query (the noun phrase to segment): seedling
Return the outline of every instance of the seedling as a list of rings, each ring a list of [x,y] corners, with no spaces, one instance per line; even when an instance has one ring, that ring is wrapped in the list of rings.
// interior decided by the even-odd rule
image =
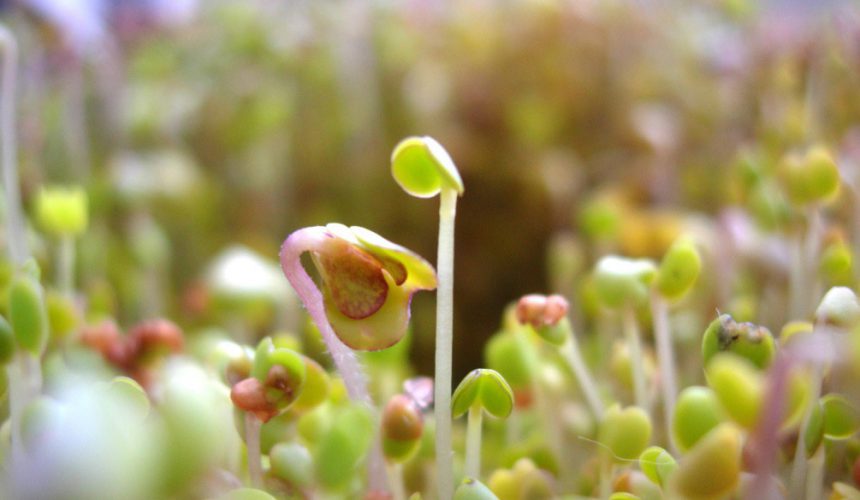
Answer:
[[[731,424],[722,424],[711,431],[694,446],[681,460],[676,471],[669,478],[669,487],[670,495],[675,495],[681,498],[722,498],[734,491],[740,478],[741,468],[741,449],[742,441],[740,431]]]
[[[647,411],[649,405],[639,329],[634,308],[645,302],[649,295],[649,286],[657,274],[657,268],[651,261],[642,259],[638,260],[610,256],[603,258],[597,263],[594,274],[594,284],[599,298],[605,306],[621,312],[624,332],[629,348],[632,366],[635,401],[637,405]]]
[[[67,296],[72,294],[74,283],[75,251],[75,238],[81,235],[86,230],[88,223],[87,195],[80,187],[53,187],[41,189],[36,200],[36,218],[40,226],[44,231],[57,239],[58,244],[55,270],[58,289]]]
[[[452,448],[451,439],[451,406],[453,330],[453,285],[454,229],[457,197],[463,195],[464,187],[459,173],[449,154],[434,138],[426,137],[407,137],[395,147],[391,159],[391,169],[394,179],[409,195],[424,198],[440,195],[440,217],[437,260],[439,287],[437,296],[434,417],[436,425],[437,475],[437,488],[440,500],[450,500],[453,490],[453,475],[449,452]]]
[[[513,392],[507,382],[498,372],[488,369],[476,369],[469,373],[458,386],[453,395],[452,402],[452,417],[457,418],[468,412],[465,477],[476,478],[480,477],[481,449],[481,429],[483,412],[497,418],[505,418],[513,411],[514,401]]]

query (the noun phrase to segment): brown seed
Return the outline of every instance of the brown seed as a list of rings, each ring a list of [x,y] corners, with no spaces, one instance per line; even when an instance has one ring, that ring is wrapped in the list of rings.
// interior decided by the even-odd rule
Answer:
[[[120,333],[116,323],[111,320],[105,320],[98,324],[94,325],[88,325],[82,330],[80,339],[82,343],[100,352],[105,356],[116,343],[120,341]]]
[[[245,411],[254,413],[261,421],[266,422],[277,414],[277,409],[266,399],[265,392],[265,386],[254,377],[249,377],[234,385],[230,393],[231,400],[238,408]]]
[[[569,308],[569,303],[563,296],[555,294],[547,296],[536,294],[530,294],[522,297],[518,302],[515,310],[517,319],[522,324],[528,324],[537,329],[546,326],[553,326],[566,316]]]
[[[382,429],[385,437],[393,440],[404,441],[412,441],[420,438],[423,430],[423,419],[420,412],[410,398],[402,394],[398,394],[391,398],[383,411],[382,420]]]
[[[139,342],[140,355],[165,348],[170,352],[181,352],[184,347],[184,340],[182,331],[177,325],[170,321],[165,319],[153,319],[138,324],[130,331],[129,336]]]

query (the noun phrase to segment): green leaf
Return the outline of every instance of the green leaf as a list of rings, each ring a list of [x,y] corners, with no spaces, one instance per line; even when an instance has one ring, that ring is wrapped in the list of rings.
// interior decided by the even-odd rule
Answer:
[[[9,290],[9,317],[18,345],[23,349],[27,350],[36,355],[40,354],[47,340],[48,334],[48,320],[44,300],[44,296],[41,284],[33,277],[25,273],[19,273],[13,280]]]
[[[15,352],[15,337],[11,326],[4,317],[0,316],[0,365],[8,364],[13,359]]]
[[[88,224],[87,195],[81,187],[50,187],[40,189],[36,199],[36,219],[43,230],[55,236],[66,235],[78,235],[84,232]]]
[[[736,322],[729,314],[723,314],[711,322],[703,335],[702,344],[702,352],[704,364],[707,367],[713,357],[720,352],[729,352],[744,358],[760,369],[763,369],[770,365],[775,351],[775,347],[772,333],[765,327],[746,322],[742,323]]]
[[[669,490],[671,494],[666,498],[712,499],[724,498],[731,494],[736,488],[740,478],[741,466],[741,433],[734,425],[726,423],[719,426],[710,432],[689,451],[681,460],[677,469],[671,476]]]
[[[705,435],[724,420],[723,411],[716,395],[712,389],[699,386],[691,386],[683,390],[678,397],[674,412],[672,423],[672,429],[675,443],[682,452],[691,448]]]
[[[273,496],[266,492],[258,489],[250,488],[238,488],[230,491],[222,495],[218,496],[216,500],[277,500]]]
[[[322,436],[318,444],[315,456],[315,465],[317,478],[320,484],[329,490],[339,490],[345,488],[352,480],[362,459],[368,451],[371,441],[371,437],[375,434],[373,430],[373,417],[368,408],[362,405],[355,404],[339,410],[335,414],[331,425]]]
[[[646,449],[639,457],[639,466],[643,473],[655,484],[662,487],[668,485],[668,479],[677,467],[677,463],[672,455],[662,448],[657,446],[653,446]]]
[[[655,286],[660,293],[667,298],[676,299],[686,294],[696,281],[701,269],[701,259],[692,241],[686,238],[682,238],[673,243],[663,258],[655,280]]]
[[[427,261],[417,254],[406,248],[389,241],[376,233],[360,226],[350,226],[350,230],[355,236],[363,248],[382,261],[385,269],[389,271],[397,284],[412,290],[431,290],[436,288],[437,282],[435,270]],[[401,266],[405,275],[405,279],[397,279],[396,274]]]
[[[499,418],[505,418],[511,413],[514,403],[514,398],[512,390],[502,375],[492,369],[475,369],[466,376],[456,389],[452,397],[452,415],[457,418],[468,412],[471,407],[476,406],[482,409],[492,416]]]
[[[761,373],[750,363],[743,358],[727,353],[721,353],[714,357],[706,369],[706,375],[709,386],[713,389],[726,413],[736,422],[746,429],[752,429],[756,424],[761,411],[761,406],[764,394],[764,383]]]
[[[454,163],[447,151],[433,138],[425,136],[423,137],[410,137],[403,140],[395,147],[391,159],[391,172],[396,182],[408,193],[416,197],[427,198],[434,196],[439,193],[441,189],[454,189],[458,194],[462,195],[464,188],[462,180]]]
[[[852,405],[848,399],[841,395],[837,394],[828,394],[821,398],[824,421],[823,420],[824,434],[828,439],[837,440],[842,440],[847,439],[854,435],[860,428],[860,412]]]

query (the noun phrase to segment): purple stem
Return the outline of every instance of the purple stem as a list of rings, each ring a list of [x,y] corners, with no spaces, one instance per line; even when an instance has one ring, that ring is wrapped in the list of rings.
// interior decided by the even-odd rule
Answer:
[[[290,234],[281,247],[280,260],[284,274],[296,292],[318,329],[332,357],[334,363],[343,380],[350,398],[354,401],[373,407],[373,403],[369,395],[365,377],[357,358],[351,349],[340,341],[334,332],[326,316],[323,297],[317,286],[302,265],[301,258],[302,253],[313,251],[321,246],[325,239],[332,238],[321,226],[300,229]],[[388,488],[385,467],[379,440],[375,439],[368,458],[368,487],[371,492],[386,492]]]
[[[755,476],[747,497],[766,500],[774,498],[771,476],[776,467],[776,460],[779,448],[779,432],[785,407],[789,373],[792,361],[787,353],[779,353],[770,368],[764,405],[764,411],[758,422],[755,430],[750,438],[753,452],[753,472]]]

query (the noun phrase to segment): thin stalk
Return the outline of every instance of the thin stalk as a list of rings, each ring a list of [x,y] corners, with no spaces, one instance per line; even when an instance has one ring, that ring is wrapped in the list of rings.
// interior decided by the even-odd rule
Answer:
[[[394,463],[389,466],[388,476],[390,480],[390,488],[392,492],[393,500],[406,500],[406,491],[403,479],[403,467],[401,463]]]
[[[261,422],[252,412],[245,412],[245,436],[246,440],[248,469],[251,486],[255,488],[263,488],[263,474],[261,458],[260,433],[261,429]]]
[[[649,411],[645,375],[643,364],[641,343],[638,324],[635,315],[635,311],[632,305],[625,305],[623,309],[623,326],[626,339],[628,343],[632,371],[635,400],[636,405],[646,411]]]
[[[806,500],[817,500],[823,497],[822,487],[824,478],[825,460],[825,452],[823,443],[813,456],[809,460],[809,466],[806,483]]]
[[[810,377],[810,399],[802,420],[798,437],[790,481],[789,499],[794,500],[802,500],[806,481],[808,461],[806,455],[806,447],[804,431],[808,426],[810,421],[814,406],[819,400],[823,375],[823,368],[819,363],[815,363],[812,369],[812,373]]]
[[[454,224],[456,209],[457,192],[452,189],[443,189],[440,194],[440,217],[437,260],[437,274],[438,280],[436,326],[435,381],[435,403],[434,412],[436,424],[437,487],[439,500],[450,500],[453,493],[452,448],[451,433],[451,394],[453,335],[453,271],[454,249]]]
[[[612,461],[612,458],[609,453],[603,452],[600,458],[600,471],[599,494],[599,499],[608,499],[612,493],[612,478],[614,474],[614,465]]]
[[[73,295],[74,279],[75,243],[73,237],[64,234],[60,239],[58,244],[56,261],[57,275],[57,286],[61,293],[67,297]]]
[[[472,406],[468,412],[466,447],[465,476],[476,479],[480,478],[481,459],[482,419],[482,409],[477,406]]]
[[[806,282],[806,263],[804,257],[802,238],[799,234],[791,237],[789,244],[790,260],[789,276],[790,312],[790,319],[802,318],[806,317],[805,310],[806,295],[809,291]]]
[[[602,420],[605,410],[603,403],[599,396],[599,391],[583,359],[576,339],[572,330],[568,340],[560,347],[560,352],[570,367],[582,391],[590,410],[596,421]]]
[[[0,144],[3,180],[5,186],[7,221],[7,241],[11,258],[19,266],[25,262],[28,256],[28,252],[20,199],[16,144],[15,111],[18,50],[15,38],[5,25],[0,22],[0,48],[3,52],[3,74],[0,83]]]
[[[666,440],[673,453],[677,453],[672,438],[672,418],[676,401],[677,385],[674,363],[674,357],[669,322],[668,302],[656,291],[651,292],[651,307],[654,330],[663,396],[663,405],[664,423],[666,427]]]
[[[318,329],[340,374],[351,400],[368,405],[378,415],[369,394],[365,376],[358,360],[352,350],[338,339],[326,317],[323,296],[301,263],[301,255],[307,251],[311,251],[323,237],[313,228],[305,228],[292,233],[283,244],[280,253],[280,259],[283,272],[301,300]],[[388,481],[381,449],[376,438],[377,443],[372,446],[368,460],[368,487],[371,492],[386,492]]]
[[[820,285],[817,272],[819,260],[821,233],[823,224],[821,211],[817,204],[812,204],[807,211],[807,232],[805,236],[804,247],[804,271],[806,275],[806,284],[808,288],[804,290],[805,304],[804,317],[812,312],[811,307],[810,298],[821,296]]]

